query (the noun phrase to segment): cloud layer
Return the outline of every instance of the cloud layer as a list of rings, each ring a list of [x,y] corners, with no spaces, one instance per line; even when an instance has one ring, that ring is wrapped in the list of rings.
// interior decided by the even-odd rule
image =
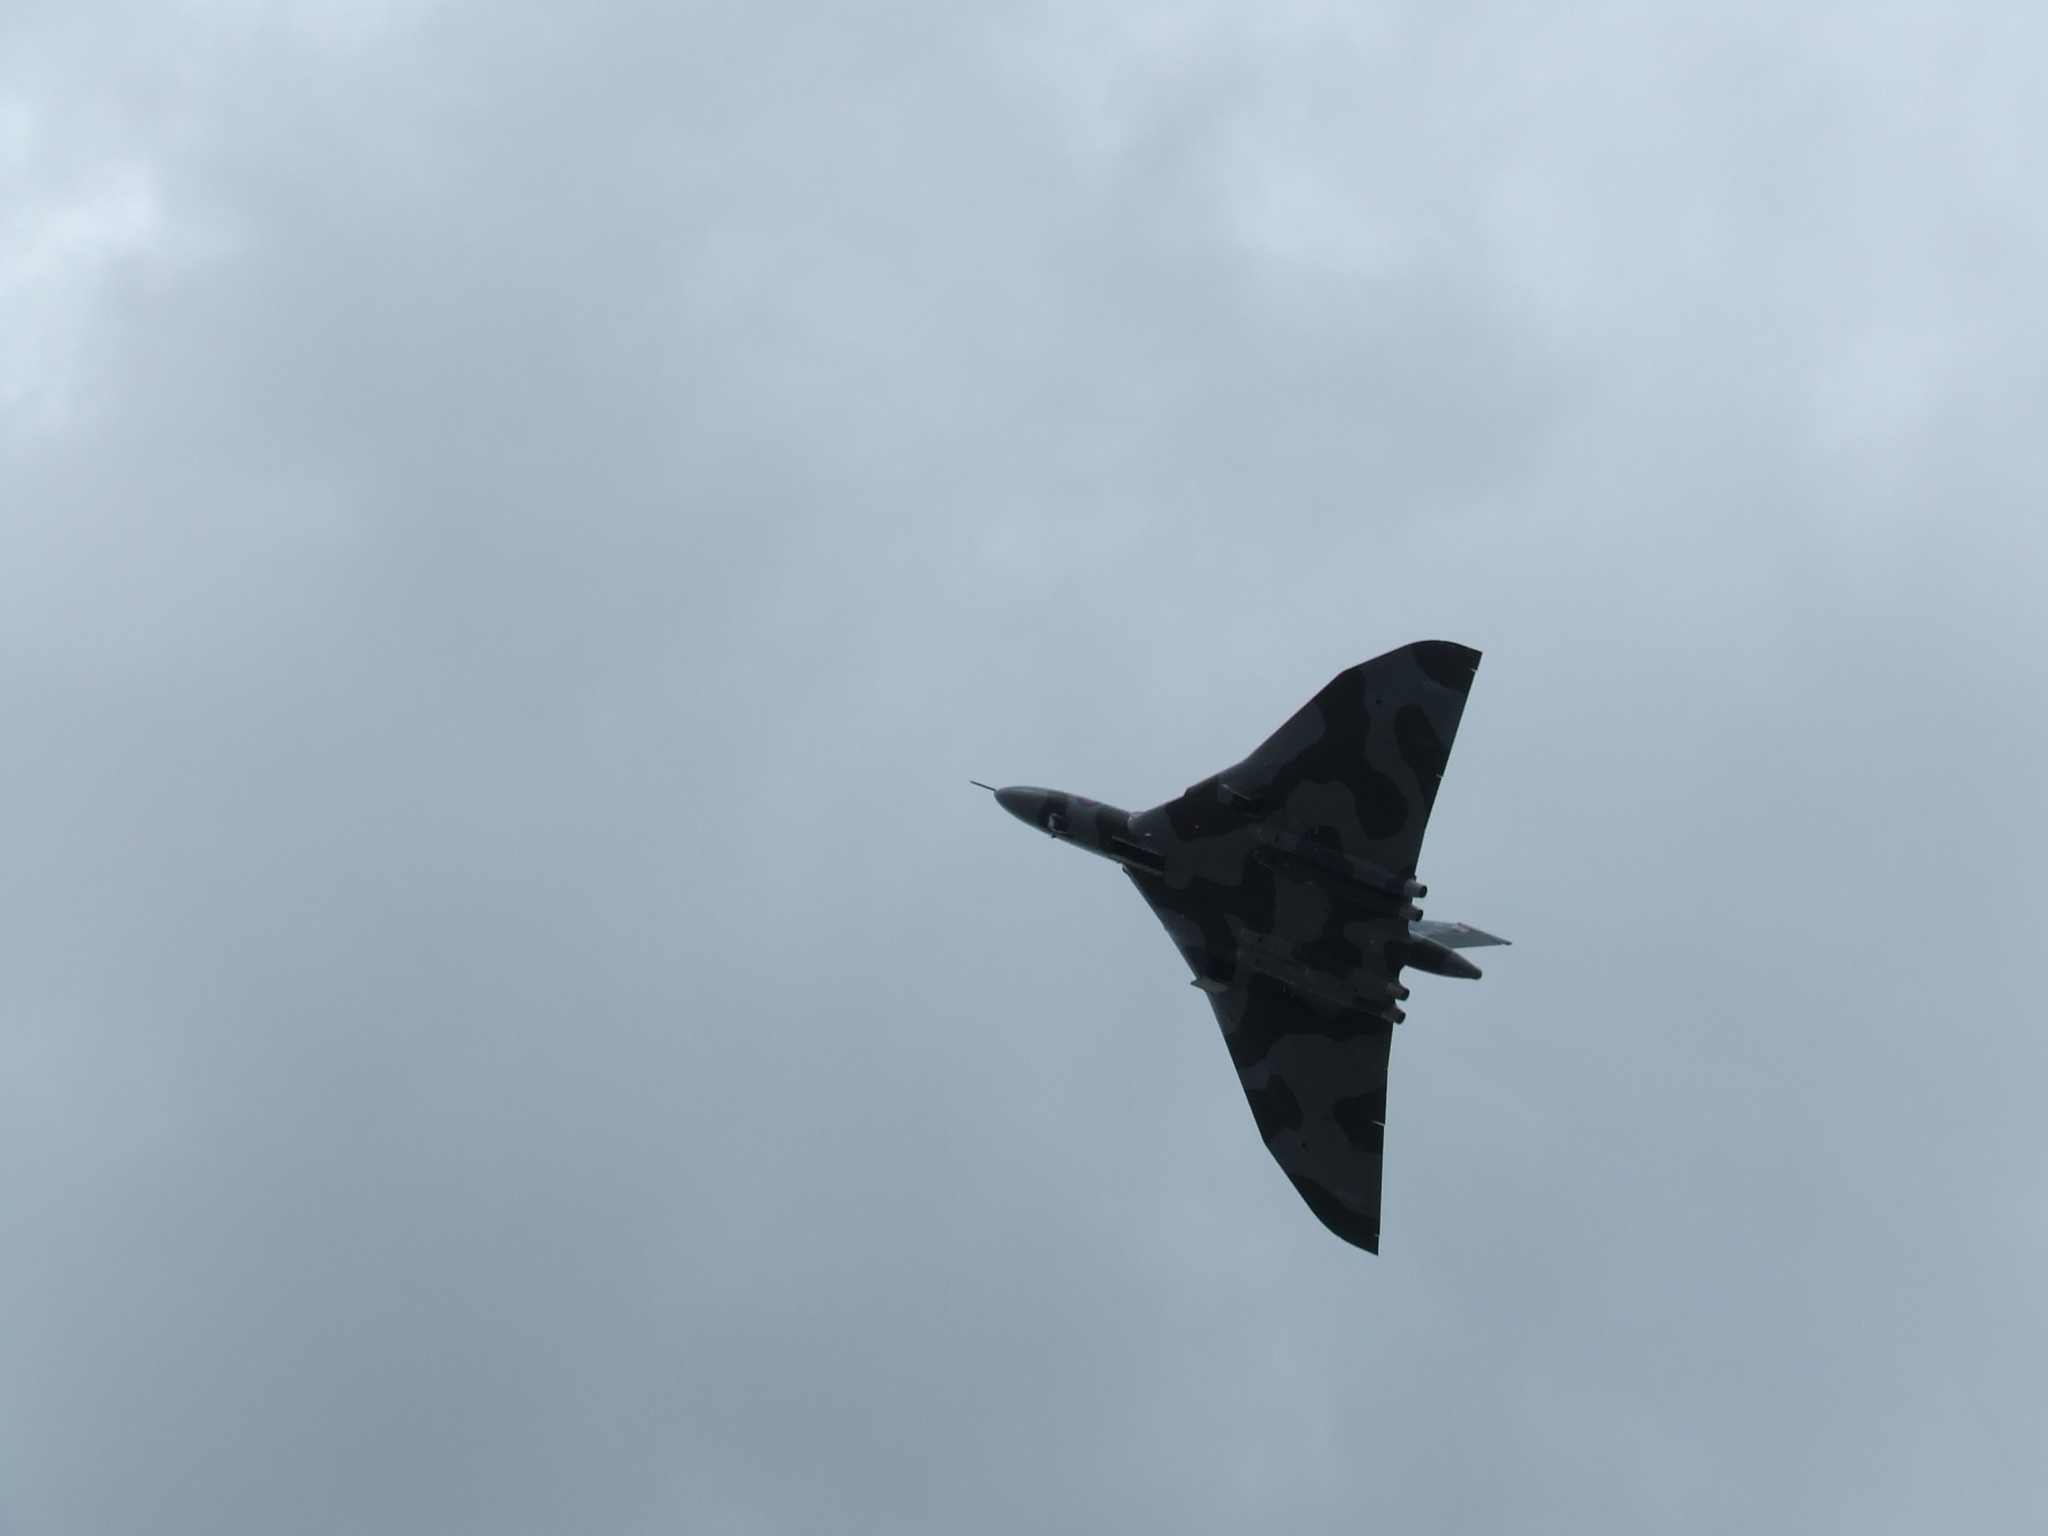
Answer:
[[[2044,726],[2044,23],[2019,5],[820,7],[108,4],[11,11],[0,81],[7,896],[0,1104],[0,1529],[11,1534],[410,1532],[2033,1530],[2048,1421],[2048,1137],[2039,1120]],[[1420,981],[1393,1058],[1383,1258],[1345,1250],[1304,1212],[1259,1145],[1209,1018],[1149,915],[1110,870],[1028,837],[964,780],[1046,782],[1138,807],[1236,759],[1343,665],[1432,634],[1487,651],[1424,857],[1433,911],[1512,935],[1479,984]]]

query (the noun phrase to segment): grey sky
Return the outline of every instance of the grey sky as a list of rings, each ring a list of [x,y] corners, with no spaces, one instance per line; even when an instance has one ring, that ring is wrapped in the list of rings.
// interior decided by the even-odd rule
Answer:
[[[0,608],[7,723],[0,1044],[0,1529],[8,1536],[926,1532],[2035,1532],[2048,1502],[2048,1053],[2038,935],[2048,914],[2048,522],[2048,20],[2024,4],[892,6],[20,3],[0,17]],[[1305,1212],[1261,1148],[1208,1012],[1149,913],[1111,869],[1031,837],[964,781],[1042,782],[1142,807],[1240,756],[1343,665],[1429,635],[1486,650],[1424,857],[1431,912],[1512,935],[1477,986],[1420,978],[1393,1060],[1382,1258],[1345,1248]]]

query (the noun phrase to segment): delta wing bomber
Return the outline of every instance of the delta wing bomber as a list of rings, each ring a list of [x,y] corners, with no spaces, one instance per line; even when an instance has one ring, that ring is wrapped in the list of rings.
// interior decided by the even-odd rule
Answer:
[[[1214,1009],[1260,1134],[1313,1213],[1339,1237],[1378,1252],[1388,1060],[1393,1026],[1404,1018],[1403,968],[1474,979],[1482,973],[1460,950],[1508,942],[1462,924],[1425,921],[1417,902],[1428,893],[1414,876],[1423,836],[1481,653],[1446,641],[1422,641],[1353,667],[1340,674],[1250,756],[1157,808],[1135,814],[1075,795],[1019,785],[994,791],[1002,807],[1045,833],[1118,862],[1168,930]]]

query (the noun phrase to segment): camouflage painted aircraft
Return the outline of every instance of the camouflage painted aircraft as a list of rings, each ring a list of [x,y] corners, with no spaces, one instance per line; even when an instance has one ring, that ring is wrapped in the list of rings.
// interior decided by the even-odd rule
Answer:
[[[1004,809],[1052,836],[1116,861],[1137,886],[1193,969],[1193,985],[1208,994],[1263,1140],[1315,1215],[1339,1237],[1378,1252],[1387,1074],[1392,1029],[1403,1017],[1403,967],[1456,978],[1482,974],[1459,950],[1508,942],[1463,924],[1424,921],[1416,901],[1428,893],[1413,877],[1425,829],[1481,653],[1450,642],[1423,640],[1342,672],[1249,757],[1154,809],[1135,814],[1079,796],[1019,785],[994,791]]]

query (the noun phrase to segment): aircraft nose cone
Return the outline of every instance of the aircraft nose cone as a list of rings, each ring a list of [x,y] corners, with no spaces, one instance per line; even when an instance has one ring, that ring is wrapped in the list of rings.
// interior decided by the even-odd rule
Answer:
[[[1040,788],[1025,786],[1011,786],[995,791],[995,798],[998,804],[1014,816],[1036,827],[1043,827],[1043,815],[1048,793]]]

